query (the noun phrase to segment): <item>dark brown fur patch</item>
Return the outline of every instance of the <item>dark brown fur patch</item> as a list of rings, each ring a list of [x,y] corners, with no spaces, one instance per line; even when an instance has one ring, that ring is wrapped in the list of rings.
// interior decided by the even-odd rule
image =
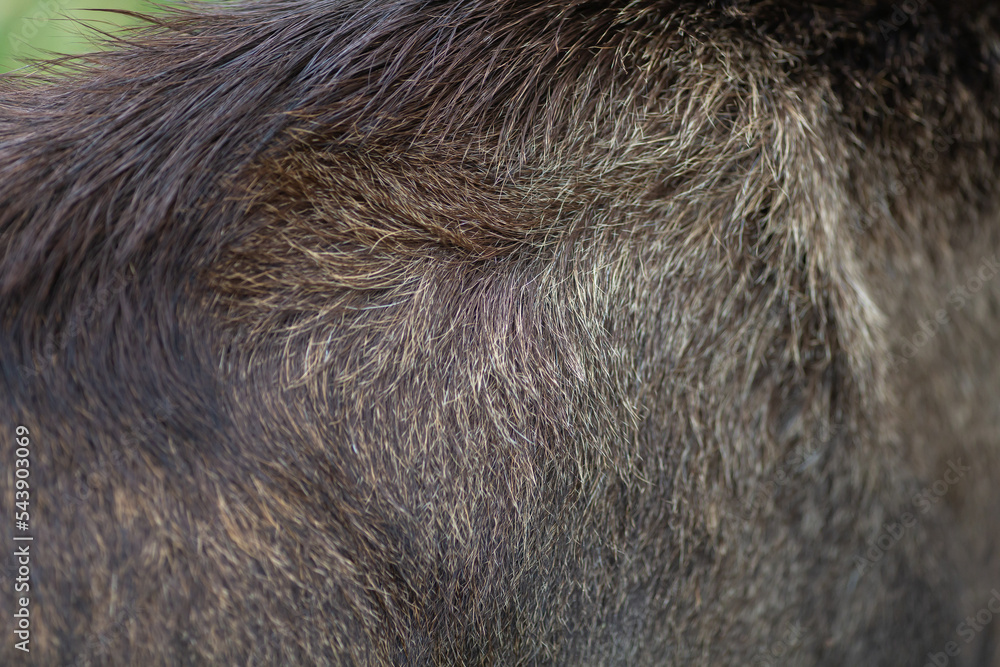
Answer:
[[[1000,470],[1000,277],[978,279],[1000,248],[995,177],[1000,159],[1000,17],[992,3],[917,2],[900,16],[892,3],[688,2],[392,2],[280,0],[174,10],[101,54],[62,62],[71,72],[8,75],[0,82],[0,423],[32,430],[35,534],[32,659],[37,664],[690,664],[917,665],[956,639],[956,627],[999,586],[995,479]],[[1000,664],[990,625],[961,647],[962,665]],[[886,528],[909,511],[920,519],[865,568],[858,568]],[[927,507],[918,500],[957,460],[970,469]],[[13,474],[0,478],[0,510],[11,517]]]

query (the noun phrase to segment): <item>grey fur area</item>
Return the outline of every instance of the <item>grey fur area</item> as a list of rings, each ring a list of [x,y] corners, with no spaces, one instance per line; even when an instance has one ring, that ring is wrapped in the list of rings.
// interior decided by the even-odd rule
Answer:
[[[976,614],[1000,603],[1000,194],[1000,8],[994,2],[617,2],[270,0],[196,5],[162,14],[101,53],[0,77],[0,429],[0,512],[8,555],[15,545],[15,426],[24,425],[31,437],[31,654],[4,627],[0,663],[48,665],[551,664],[572,665],[1000,665],[997,623]],[[13,618],[17,562],[1,572],[0,619]]]

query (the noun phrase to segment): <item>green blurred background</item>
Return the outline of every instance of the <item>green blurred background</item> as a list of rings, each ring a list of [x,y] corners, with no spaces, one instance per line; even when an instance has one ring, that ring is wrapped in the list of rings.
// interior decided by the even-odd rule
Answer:
[[[5,72],[22,65],[25,58],[48,56],[45,51],[60,53],[79,53],[93,50],[93,43],[88,41],[88,31],[72,19],[80,19],[93,24],[102,30],[111,31],[115,26],[136,22],[126,17],[102,12],[86,11],[96,9],[125,9],[153,13],[158,10],[145,0],[0,0],[0,72]],[[167,0],[157,0],[162,4],[170,4]]]

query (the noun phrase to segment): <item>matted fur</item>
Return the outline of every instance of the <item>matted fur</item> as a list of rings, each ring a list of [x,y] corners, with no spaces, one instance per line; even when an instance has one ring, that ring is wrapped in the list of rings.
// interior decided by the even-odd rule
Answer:
[[[116,42],[112,51],[0,78],[0,425],[31,428],[34,517],[32,664],[921,664],[956,638],[955,627],[999,586],[1000,275],[953,300],[954,290],[1000,251],[996,175],[1000,158],[1000,16],[992,3],[911,2],[904,14],[890,3],[688,2],[274,0],[173,9]],[[973,469],[868,569],[856,559],[956,460]],[[995,630],[986,626],[956,659],[968,665],[1000,664]],[[12,517],[12,454],[0,483],[0,515]],[[921,323],[945,308],[950,321],[914,347]],[[4,663],[22,658],[8,637],[0,649]]]

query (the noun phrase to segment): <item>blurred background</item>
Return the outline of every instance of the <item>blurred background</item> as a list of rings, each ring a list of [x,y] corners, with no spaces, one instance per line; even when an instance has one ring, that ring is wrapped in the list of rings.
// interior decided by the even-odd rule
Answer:
[[[92,10],[97,9],[123,9],[139,11],[146,13],[156,13],[158,9],[144,0],[0,0],[0,72],[6,72],[22,65],[26,58],[48,57],[50,52],[62,54],[74,54],[93,50],[93,32],[73,20],[82,20],[101,30],[112,31],[118,26],[136,22],[128,17]],[[157,0],[162,4],[169,4],[169,0]]]

